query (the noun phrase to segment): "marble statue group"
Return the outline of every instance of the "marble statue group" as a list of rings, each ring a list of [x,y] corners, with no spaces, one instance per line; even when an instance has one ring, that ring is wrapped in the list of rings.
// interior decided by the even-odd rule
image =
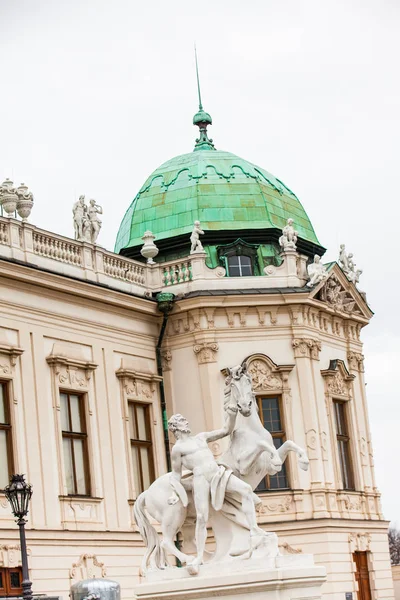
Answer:
[[[274,557],[278,555],[277,534],[265,531],[257,526],[256,511],[262,501],[253,491],[266,475],[273,475],[280,471],[289,451],[297,453],[300,468],[307,470],[309,462],[305,451],[291,441],[286,441],[279,449],[275,448],[271,434],[265,429],[260,420],[250,378],[244,365],[229,369],[226,380],[224,408],[224,426],[215,431],[192,434],[189,423],[184,416],[177,414],[170,418],[168,425],[176,440],[172,450],[172,471],[160,477],[137,498],[134,507],[135,520],[146,546],[142,567],[142,571],[167,569],[167,553],[174,555],[188,570],[191,575],[198,574],[200,566],[206,561],[212,564],[243,559]],[[228,449],[217,461],[207,444],[229,435]],[[205,551],[208,525],[212,527],[217,548],[212,555]],[[160,523],[162,537],[161,541],[146,513]],[[183,549],[178,549],[174,542],[179,531],[183,537]]]
[[[88,206],[85,201],[85,196],[81,195],[78,200],[73,206],[73,210],[74,236],[76,240],[89,242],[96,244],[97,240],[102,224],[101,220],[99,219],[98,215],[103,213],[102,207],[97,204],[95,200],[91,199]]]

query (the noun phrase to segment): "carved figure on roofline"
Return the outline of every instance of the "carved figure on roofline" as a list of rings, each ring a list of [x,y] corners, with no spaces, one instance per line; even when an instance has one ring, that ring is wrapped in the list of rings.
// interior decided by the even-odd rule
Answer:
[[[203,246],[200,240],[200,235],[203,235],[204,233],[200,226],[200,221],[196,220],[194,223],[194,225],[190,239],[191,243],[191,248],[190,253],[192,254],[198,252],[202,252],[204,251]]]
[[[362,273],[362,269],[355,269],[356,265],[353,259],[353,253],[346,254],[345,249],[345,245],[341,243],[340,247],[339,260],[339,264],[349,281],[355,284],[359,283],[360,276]]]
[[[283,462],[291,450],[297,453],[301,469],[308,469],[307,453],[288,439],[279,449],[275,448],[271,434],[263,427],[259,417],[250,378],[245,367],[238,366],[227,370],[224,405],[225,419],[223,429],[192,435],[187,420],[180,415],[173,415],[168,424],[178,441],[172,450],[173,471],[158,478],[146,491],[139,495],[134,505],[134,518],[147,547],[142,566],[142,573],[149,569],[163,569],[168,567],[166,550],[188,566],[189,574],[197,574],[203,559],[207,520],[213,529],[217,548],[208,562],[221,563],[242,559],[274,557],[278,554],[277,534],[260,530],[256,525],[255,511],[261,504],[261,499],[252,492],[267,474],[273,475],[281,470]],[[219,439],[230,434],[229,448],[217,463],[206,443]],[[145,511],[160,523],[162,536],[161,542]],[[184,540],[182,550],[177,548],[174,542],[176,535],[181,529]],[[196,556],[187,555],[189,546],[196,546]]]
[[[91,199],[88,206],[85,201],[85,196],[81,195],[76,203],[74,203],[72,211],[73,212],[74,236],[76,240],[89,242],[96,244],[97,240],[102,224],[101,220],[98,218],[98,214],[104,213],[102,207],[97,204],[95,200]]]
[[[315,255],[313,263],[310,263],[307,268],[307,272],[309,277],[309,281],[307,284],[308,287],[312,287],[318,284],[324,280],[328,277],[328,273],[325,267],[321,262],[321,259],[319,255]]]
[[[102,221],[98,218],[98,214],[103,214],[103,210],[101,206],[97,204],[95,200],[91,199],[89,202],[88,212],[88,216],[90,221],[91,229],[91,243],[96,244],[99,233],[102,225]]]
[[[296,250],[296,246],[298,234],[298,232],[294,229],[293,224],[294,222],[292,218],[288,218],[286,226],[282,229],[282,234],[279,239],[279,243],[282,250],[284,252],[288,250]]]

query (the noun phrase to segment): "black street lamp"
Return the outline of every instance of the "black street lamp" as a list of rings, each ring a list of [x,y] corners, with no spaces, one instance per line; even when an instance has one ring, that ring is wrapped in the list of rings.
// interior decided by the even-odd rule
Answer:
[[[5,494],[12,507],[12,511],[19,527],[20,533],[20,539],[22,563],[22,575],[23,579],[22,583],[23,595],[24,600],[32,600],[32,584],[29,578],[28,564],[25,531],[25,525],[27,521],[25,518],[28,513],[29,504],[32,494],[32,486],[26,483],[24,474],[16,474],[11,477],[10,483],[5,489]]]

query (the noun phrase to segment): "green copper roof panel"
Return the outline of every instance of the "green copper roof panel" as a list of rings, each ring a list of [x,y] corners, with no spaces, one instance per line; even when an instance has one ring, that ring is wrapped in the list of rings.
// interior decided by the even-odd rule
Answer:
[[[211,150],[198,150],[192,153],[175,157],[158,168],[147,180],[131,204],[124,217],[117,236],[115,251],[119,252],[123,248],[142,245],[141,238],[146,230],[151,230],[158,239],[165,239],[186,233],[190,235],[195,220],[200,220],[204,230],[225,230],[273,228],[283,229],[289,216],[293,218],[300,237],[314,243],[319,243],[310,221],[299,200],[282,182],[266,171],[228,152]]]

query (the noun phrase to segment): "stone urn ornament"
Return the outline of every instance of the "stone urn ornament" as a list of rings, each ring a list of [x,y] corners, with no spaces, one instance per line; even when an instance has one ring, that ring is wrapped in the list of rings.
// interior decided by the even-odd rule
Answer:
[[[27,220],[30,215],[33,205],[33,195],[25,184],[21,182],[21,185],[17,188],[16,193],[18,197],[17,205],[17,209],[18,215],[22,218],[22,222],[27,222]]]
[[[159,251],[157,247],[154,242],[155,237],[153,233],[148,230],[143,235],[142,239],[144,243],[142,248],[141,248],[140,252],[143,257],[147,259],[147,264],[155,264],[154,257],[158,255]]]
[[[0,203],[7,216],[10,217],[15,213],[17,205],[18,199],[17,195],[16,190],[13,186],[13,182],[8,178],[0,185]]]

